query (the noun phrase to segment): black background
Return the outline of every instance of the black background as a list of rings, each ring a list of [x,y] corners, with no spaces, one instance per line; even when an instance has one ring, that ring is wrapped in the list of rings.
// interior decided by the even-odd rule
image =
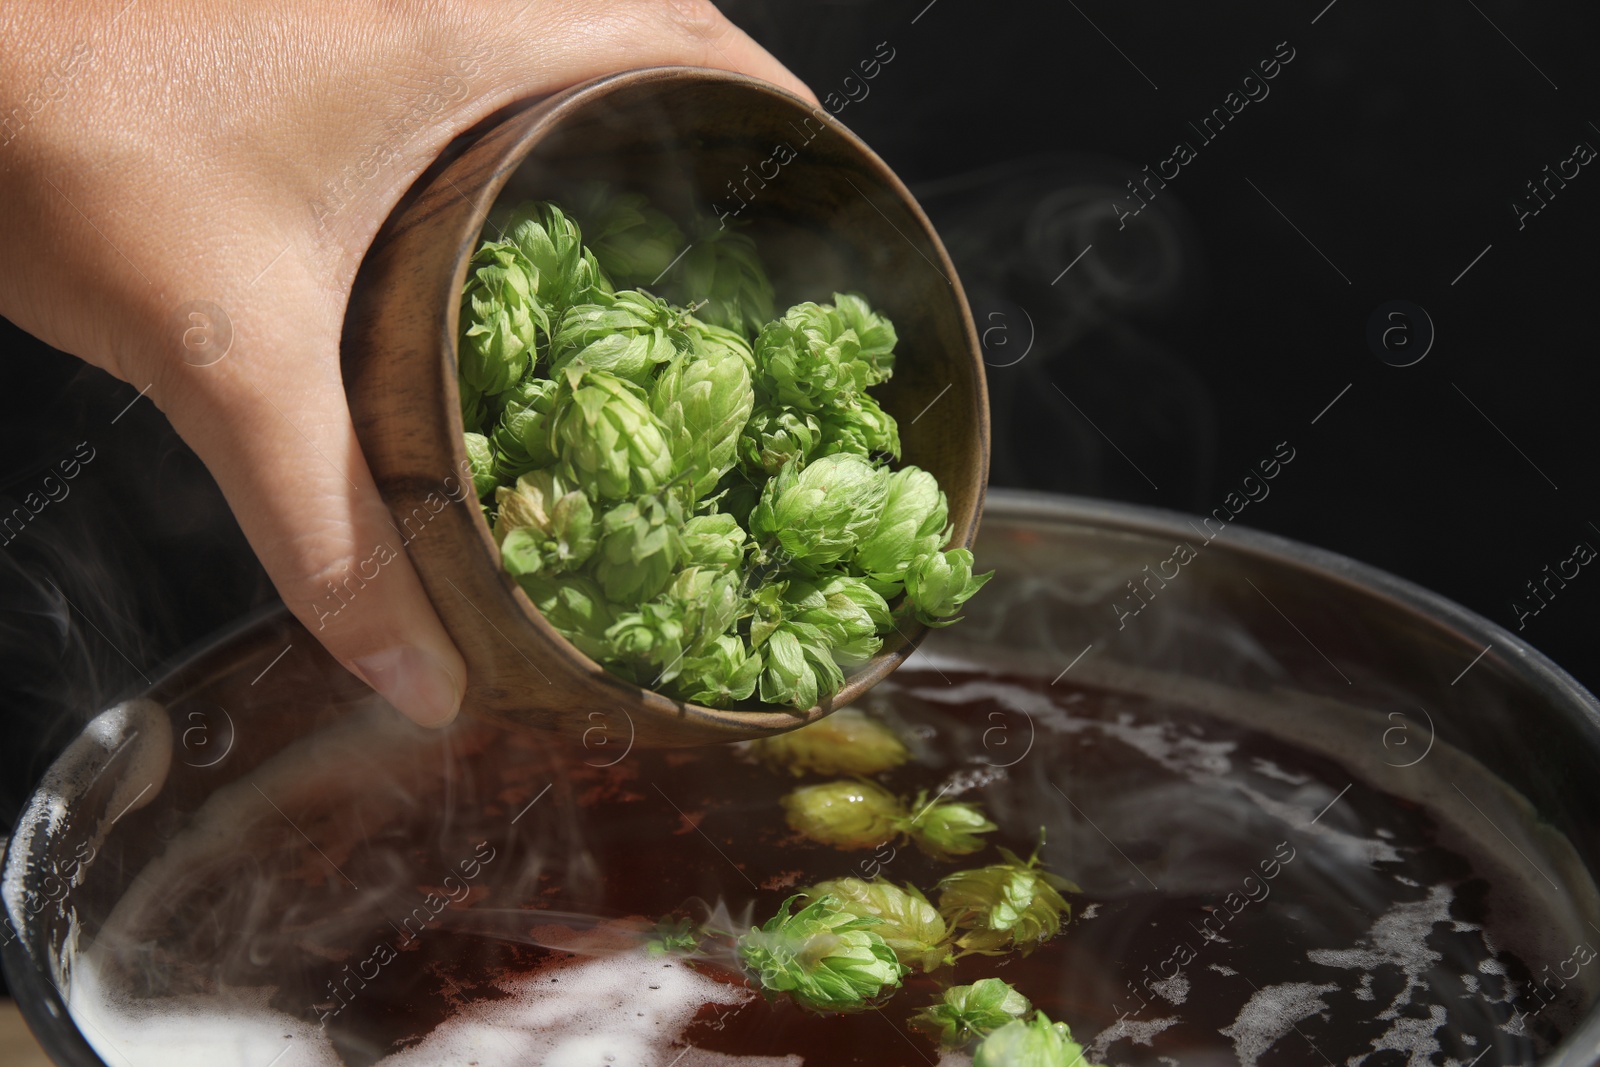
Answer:
[[[1191,511],[1209,511],[1284,440],[1298,457],[1239,521],[1347,554],[1417,581],[1516,630],[1513,598],[1582,540],[1600,547],[1593,461],[1594,251],[1600,178],[1589,165],[1520,229],[1512,203],[1581,141],[1600,148],[1594,65],[1594,8],[1461,0],[1392,5],[1361,1],[980,5],[968,0],[900,3],[731,3],[724,9],[823,95],[867,92],[837,116],[874,146],[916,191],[951,248],[985,338],[997,431],[993,484],[1086,494]],[[0,503],[8,511],[84,439],[97,450],[71,491],[0,552],[0,817],[8,822],[52,753],[112,694],[155,674],[159,663],[272,595],[207,474],[151,405],[134,391],[4,325],[0,342]],[[1591,687],[1600,681],[1588,639],[1600,578],[1587,567],[1521,633]],[[1373,310],[1401,298],[1426,309],[1438,334],[1425,359],[1405,368],[1386,365],[1365,339]],[[1295,56],[1209,145],[1189,130],[1283,42]],[[1199,154],[1121,231],[1110,204],[1128,202],[1122,181],[1167,157],[1180,139]],[[863,84],[858,67],[883,41],[895,56]]]

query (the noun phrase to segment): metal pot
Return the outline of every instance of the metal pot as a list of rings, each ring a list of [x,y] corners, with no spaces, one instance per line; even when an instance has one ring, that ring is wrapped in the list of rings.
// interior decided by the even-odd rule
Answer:
[[[1289,831],[1310,833],[1391,804],[1438,830],[1483,882],[1487,928],[1527,966],[1528,982],[1560,971],[1549,1000],[1508,999],[1494,1011],[1534,1015],[1554,1042],[1538,1062],[1566,1067],[1600,1059],[1600,970],[1568,954],[1572,936],[1600,936],[1600,791],[1600,705],[1566,673],[1497,625],[1412,584],[1333,554],[1231,525],[1095,501],[1001,491],[991,493],[977,548],[979,562],[998,571],[961,624],[935,633],[905,670],[995,671],[1122,700],[1158,700],[1310,754],[1348,784],[1323,807],[1281,811]],[[5,973],[30,1024],[55,1061],[73,1067],[103,1063],[66,1008],[75,957],[99,935],[101,923],[210,796],[255,782],[277,752],[350,721],[370,700],[280,608],[252,618],[170,667],[155,686],[99,716],[54,764],[10,840],[4,872]],[[1121,879],[1179,884],[1189,877],[1160,841],[1128,842],[1139,826],[1092,818],[1117,798],[1079,799],[1068,831],[1090,890],[1097,878],[1112,896]],[[1025,758],[1039,724],[1027,717],[982,728],[983,763],[1000,768]],[[1185,854],[1236,844],[1236,826],[1192,824]],[[1514,1062],[1532,1046],[1495,1028],[1496,1062]],[[396,746],[453,743],[419,733],[396,735]],[[883,701],[909,700],[895,676]],[[622,735],[612,732],[604,761],[622,747]]]

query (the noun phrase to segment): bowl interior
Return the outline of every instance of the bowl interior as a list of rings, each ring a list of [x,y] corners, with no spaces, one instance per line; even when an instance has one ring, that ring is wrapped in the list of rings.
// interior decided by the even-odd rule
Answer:
[[[826,112],[761,84],[739,79],[692,77],[642,78],[573,103],[512,173],[499,199],[504,205],[535,197],[560,201],[585,180],[596,179],[644,195],[681,222],[702,217],[752,236],[775,287],[777,309],[805,300],[827,302],[835,292],[860,292],[894,321],[900,338],[895,377],[875,392],[900,424],[905,457],[935,474],[949,496],[958,545],[975,522],[987,469],[987,433],[982,374],[958,281],[928,221],[886,165]]]

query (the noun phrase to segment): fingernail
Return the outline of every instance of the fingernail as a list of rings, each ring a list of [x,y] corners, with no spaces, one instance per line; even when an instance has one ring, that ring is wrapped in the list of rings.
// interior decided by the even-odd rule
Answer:
[[[355,660],[352,665],[358,675],[406,717],[423,726],[440,727],[451,721],[459,709],[462,693],[454,679],[433,656],[414,646],[399,646]]]

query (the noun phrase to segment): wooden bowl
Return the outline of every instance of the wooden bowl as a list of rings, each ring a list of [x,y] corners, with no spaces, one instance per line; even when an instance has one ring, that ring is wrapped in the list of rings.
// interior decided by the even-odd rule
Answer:
[[[773,278],[779,309],[804,299],[829,300],[835,290],[859,291],[894,320],[900,338],[893,380],[873,392],[900,424],[904,460],[933,472],[948,496],[954,546],[972,546],[984,497],[990,449],[987,398],[980,349],[960,283],[939,239],[906,188],[874,153],[822,109],[755,79],[695,68],[656,68],[603,77],[498,117],[477,139],[429,170],[389,219],[365,258],[346,317],[343,375],[360,444],[432,603],[466,659],[470,675],[464,709],[518,724],[656,747],[748,739],[795,728],[842,707],[889,674],[913,652],[923,628],[892,634],[879,655],[853,672],[832,700],[803,712],[750,704],[746,709],[710,709],[641,689],[608,673],[558,635],[501,567],[497,546],[462,473],[467,468],[456,378],[459,294],[488,213],[496,205],[534,197],[558,201],[581,179],[598,179],[647,195],[676,218],[692,209],[748,227]]]

